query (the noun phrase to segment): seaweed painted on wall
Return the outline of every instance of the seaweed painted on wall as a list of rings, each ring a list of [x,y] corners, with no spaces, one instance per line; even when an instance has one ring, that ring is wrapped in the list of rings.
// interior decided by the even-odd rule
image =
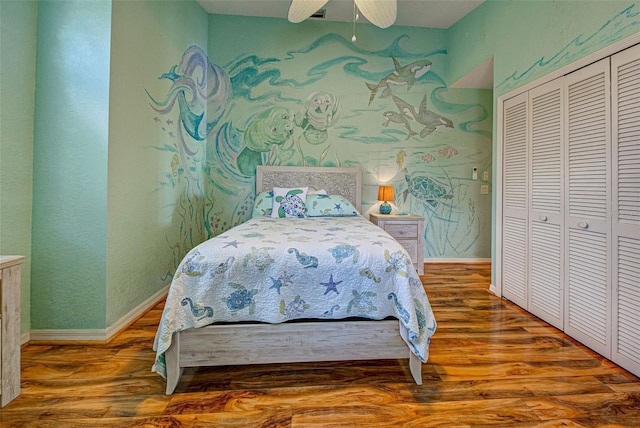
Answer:
[[[460,102],[460,95],[447,88],[441,74],[445,68],[446,51],[411,52],[401,46],[407,35],[399,36],[379,50],[364,50],[338,34],[323,34],[305,46],[293,46],[278,58],[264,58],[249,48],[227,64],[215,65],[198,46],[189,46],[180,62],[160,77],[175,83],[164,97],[150,97],[152,106],[160,116],[177,115],[174,144],[167,148],[167,184],[175,186],[193,183],[199,192],[185,192],[184,207],[197,200],[188,193],[205,195],[200,214],[206,237],[216,236],[250,217],[255,196],[255,170],[258,165],[294,165],[359,166],[365,173],[365,187],[375,188],[382,182],[394,185],[399,196],[398,207],[429,216],[430,232],[446,235],[427,241],[442,243],[426,249],[429,255],[461,255],[473,248],[484,229],[490,228],[490,212],[479,218],[480,213],[468,209],[476,203],[467,188],[470,165],[490,169],[491,145],[490,125],[484,124],[489,106],[474,102]],[[376,200],[368,200],[365,191],[364,210],[377,204]],[[190,218],[184,222],[186,230],[199,218]]]
[[[208,136],[217,125],[228,104],[231,92],[231,86],[227,74],[219,67],[209,62],[206,53],[199,47],[194,45],[187,48],[178,62],[167,71],[160,75],[159,79],[171,81],[171,85],[166,94],[155,96],[147,92],[151,107],[156,113],[154,120],[166,133],[173,144],[155,148],[167,154],[167,170],[160,186],[160,192],[164,188],[182,190],[172,207],[172,215],[179,217],[178,242],[167,242],[172,252],[175,266],[190,249],[201,241],[206,223],[203,208],[206,192],[206,140]]]

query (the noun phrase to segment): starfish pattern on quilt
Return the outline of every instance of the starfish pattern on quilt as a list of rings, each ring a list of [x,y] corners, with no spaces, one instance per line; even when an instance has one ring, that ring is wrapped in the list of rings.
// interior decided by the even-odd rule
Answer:
[[[337,285],[338,285],[343,282],[342,280],[334,283],[333,276],[331,273],[329,281],[325,283],[319,283],[327,287],[323,295],[327,295],[330,291],[335,291],[337,295],[339,292],[337,289]]]

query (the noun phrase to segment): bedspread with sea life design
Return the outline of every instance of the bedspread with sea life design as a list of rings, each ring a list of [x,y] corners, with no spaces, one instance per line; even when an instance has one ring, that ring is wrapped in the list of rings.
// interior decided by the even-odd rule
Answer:
[[[361,216],[348,217],[284,218],[256,217],[196,246],[187,254],[178,267],[172,282],[155,339],[154,349],[157,353],[153,370],[166,378],[165,352],[170,346],[173,333],[218,322],[254,321],[270,323],[280,323],[297,319],[338,319],[357,317],[379,320],[392,316],[399,320],[400,333],[411,351],[425,363],[428,357],[429,341],[436,328],[436,322],[424,289],[407,252],[393,237]]]

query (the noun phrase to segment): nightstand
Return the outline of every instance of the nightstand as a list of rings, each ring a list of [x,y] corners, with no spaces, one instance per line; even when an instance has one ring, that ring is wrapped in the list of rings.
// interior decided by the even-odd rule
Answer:
[[[413,264],[414,264],[419,275],[424,275],[424,217],[411,214],[405,215],[386,214],[370,213],[370,221],[384,230],[392,236],[406,249],[410,256]]]
[[[20,288],[21,266],[24,256],[0,256],[0,408],[6,405],[20,394],[20,384],[21,366],[20,355],[21,351],[20,332]]]

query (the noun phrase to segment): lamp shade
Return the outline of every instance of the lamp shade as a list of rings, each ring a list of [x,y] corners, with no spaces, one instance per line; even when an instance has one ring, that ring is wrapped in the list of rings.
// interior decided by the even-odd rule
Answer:
[[[380,201],[392,201],[395,199],[394,194],[394,190],[393,186],[379,186],[378,199]]]

